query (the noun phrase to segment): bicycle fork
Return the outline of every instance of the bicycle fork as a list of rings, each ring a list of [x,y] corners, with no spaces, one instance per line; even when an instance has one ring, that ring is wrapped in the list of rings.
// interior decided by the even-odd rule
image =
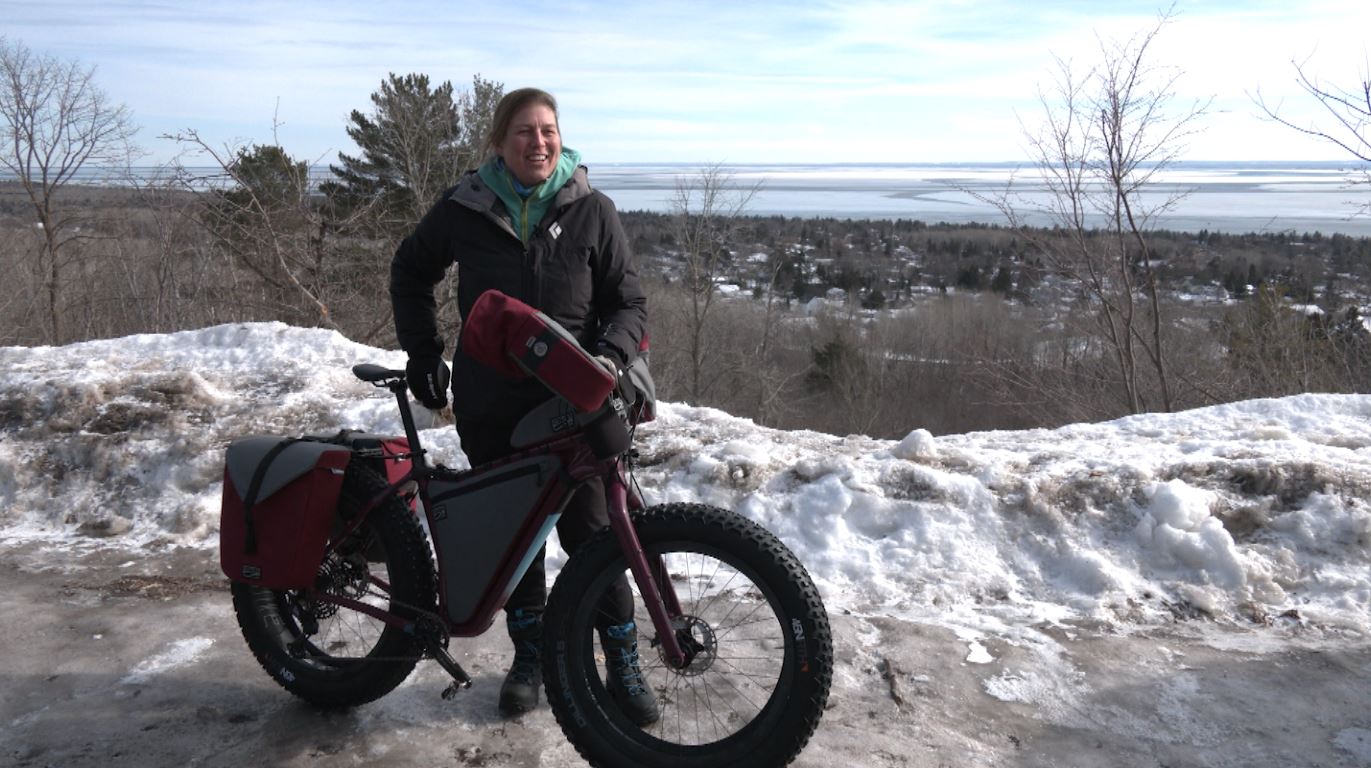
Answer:
[[[628,513],[628,490],[621,470],[610,473],[605,480],[605,487],[609,524],[624,554],[649,613],[663,656],[667,663],[678,669],[686,667],[692,660],[684,648],[672,618],[681,616],[681,607],[660,556],[649,559],[642,547]]]

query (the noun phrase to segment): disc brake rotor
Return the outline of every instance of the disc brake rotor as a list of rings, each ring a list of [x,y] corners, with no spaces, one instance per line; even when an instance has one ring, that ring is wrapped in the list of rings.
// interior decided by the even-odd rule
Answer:
[[[686,664],[681,667],[676,667],[668,662],[666,666],[679,674],[692,677],[703,674],[711,668],[717,659],[718,651],[718,638],[710,624],[701,618],[689,615],[684,615],[673,622],[677,642],[686,654]]]

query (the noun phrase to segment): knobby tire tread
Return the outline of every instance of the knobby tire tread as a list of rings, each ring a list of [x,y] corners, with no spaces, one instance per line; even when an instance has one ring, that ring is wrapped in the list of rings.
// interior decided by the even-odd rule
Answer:
[[[715,750],[703,749],[692,755],[658,752],[658,760],[647,763],[638,744],[636,757],[621,741],[628,738],[569,691],[559,691],[559,668],[585,666],[570,653],[560,655],[550,641],[575,631],[569,625],[577,605],[604,568],[623,564],[617,543],[608,529],[601,530],[571,558],[554,586],[545,617],[544,677],[556,721],[581,756],[595,768],[662,765],[677,768],[713,768],[783,766],[792,761],[809,741],[826,708],[833,665],[831,632],[820,594],[797,557],[767,529],[731,511],[702,504],[674,503],[651,507],[631,515],[644,551],[650,551],[656,540],[686,542],[692,538],[679,532],[680,528],[699,528],[701,539],[751,565],[754,556],[767,566],[758,570],[779,570],[783,583],[770,585],[784,606],[788,598],[798,602],[798,611],[787,611],[787,618],[800,618],[805,628],[807,659],[813,671],[802,682],[806,699],[784,706],[788,717],[768,733]],[[642,625],[649,625],[647,617],[636,617]],[[800,678],[792,669],[790,677]],[[576,686],[579,674],[570,683]]]
[[[270,628],[273,621],[281,621],[282,592],[235,582],[231,588],[235,612],[245,641],[264,670],[286,690],[315,705],[326,708],[345,708],[372,702],[394,689],[412,672],[422,652],[415,640],[398,628],[387,625],[371,652],[382,660],[363,661],[354,668],[325,674],[293,657],[280,643],[281,630]],[[393,600],[406,605],[432,608],[436,599],[434,568],[430,549],[422,531],[407,505],[398,497],[391,497],[374,508],[358,532],[372,531],[384,545]],[[339,499],[339,509],[345,518],[361,510],[364,504],[387,488],[387,482],[372,469],[355,460],[347,468]],[[277,612],[277,617],[265,616],[263,610]],[[405,609],[396,609],[403,616]]]

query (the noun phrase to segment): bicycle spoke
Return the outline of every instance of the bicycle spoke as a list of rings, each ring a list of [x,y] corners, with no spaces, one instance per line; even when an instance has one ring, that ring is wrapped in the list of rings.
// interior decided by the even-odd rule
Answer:
[[[727,592],[728,588],[739,575],[738,571],[734,570],[728,581],[720,588],[716,592],[710,602],[702,607],[698,607],[698,602],[696,610],[697,615],[703,615]],[[712,585],[713,580],[717,575],[718,567],[723,564],[716,561],[716,568],[714,574],[711,574],[709,585]],[[703,594],[700,599],[703,599]]]
[[[641,594],[631,574],[625,571],[635,603],[634,614],[640,626],[640,670],[647,687],[657,696],[662,719],[643,729],[668,741],[684,744],[707,744],[722,740],[756,717],[777,686],[781,673],[780,656],[785,644],[782,626],[769,602],[749,576],[720,559],[696,552],[655,552],[662,564],[655,574],[678,590],[686,630],[708,647],[694,651],[703,655],[691,662],[702,667],[679,670],[664,661]],[[606,609],[597,607],[596,612],[598,625],[608,618]]]
[[[775,678],[760,678],[760,680],[754,675],[750,674],[738,669],[730,663],[728,666],[733,669],[736,673],[751,681],[760,688],[767,689],[774,686],[775,682]],[[759,711],[761,707],[757,705],[748,698],[746,693],[741,690],[730,680],[726,677],[722,677],[726,682],[738,692],[739,696],[748,701],[752,705],[754,709]]]
[[[339,667],[364,661],[372,653],[386,627],[384,622],[359,611],[341,605],[325,602],[318,605],[297,595],[289,601],[291,612],[298,623],[313,615],[317,625],[315,633],[307,634],[302,629],[299,638],[305,645],[308,656],[318,665],[326,667]],[[390,608],[390,587],[388,575],[383,567],[371,572],[372,564],[365,561],[367,572],[335,585],[338,594],[353,597],[369,605],[386,610]],[[348,566],[341,560],[336,563],[339,574],[347,572]],[[353,588],[362,590],[360,594],[349,594]]]
[[[735,718],[742,719],[742,714],[732,704],[727,698],[720,696],[720,700],[727,705],[730,711]],[[702,686],[708,691],[710,687],[708,681],[702,681]],[[719,719],[717,715],[713,715],[717,723],[724,724]],[[752,706],[754,711],[761,711],[754,703]],[[725,678],[731,687],[732,683]],[[749,700],[748,704],[753,704]],[[711,708],[711,715],[713,713]],[[732,686],[736,689],[736,686]]]
[[[744,623],[764,607],[766,607],[766,602],[756,604],[752,609],[743,619]],[[732,624],[729,628],[718,633],[718,639],[722,640],[724,636],[732,632],[740,624]],[[725,624],[725,620],[721,620],[714,625],[722,628]],[[740,603],[735,603],[733,608],[730,609],[729,616],[733,611]]]

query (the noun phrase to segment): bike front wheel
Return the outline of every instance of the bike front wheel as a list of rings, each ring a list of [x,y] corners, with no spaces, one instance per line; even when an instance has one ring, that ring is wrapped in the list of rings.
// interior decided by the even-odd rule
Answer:
[[[321,707],[347,707],[373,701],[398,686],[414,668],[423,653],[413,634],[361,612],[316,597],[321,593],[345,596],[411,619],[434,605],[435,595],[432,561],[424,534],[400,497],[391,497],[370,512],[358,528],[350,532],[339,522],[330,540],[335,545],[316,575],[315,594],[300,590],[274,590],[238,583],[232,584],[233,605],[244,639],[263,668],[286,690]],[[340,521],[350,519],[361,512],[363,505],[388,487],[379,475],[355,461],[346,469],[339,500]]]
[[[674,633],[692,657],[683,669],[666,662],[642,598],[614,536],[606,529],[576,552],[553,587],[545,615],[544,678],[553,712],[570,741],[592,765],[610,767],[671,765],[683,768],[724,768],[728,766],[780,766],[789,763],[807,743],[824,711],[831,681],[832,645],[827,615],[815,586],[797,558],[770,532],[733,512],[696,503],[656,506],[633,516],[635,530],[659,583],[669,583],[680,601],[681,615],[674,618]],[[598,642],[600,631],[623,617],[608,618],[606,609],[626,579],[632,591],[643,682],[656,698],[660,716],[656,722],[640,727],[617,708],[604,680],[605,653]]]

